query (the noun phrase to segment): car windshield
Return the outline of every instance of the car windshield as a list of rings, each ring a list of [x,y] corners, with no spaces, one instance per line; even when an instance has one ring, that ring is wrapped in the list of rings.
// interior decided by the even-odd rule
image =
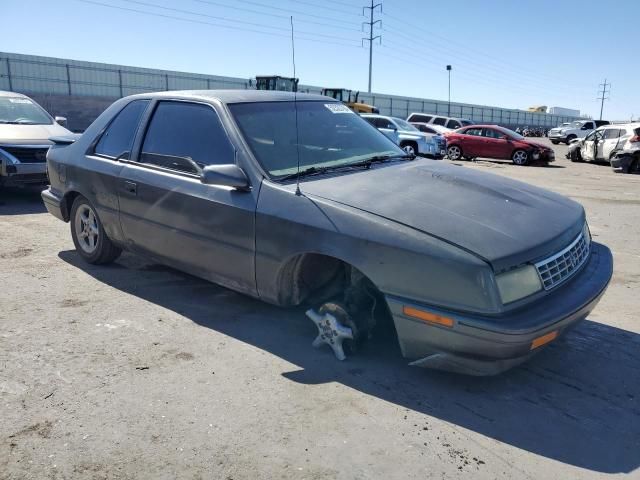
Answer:
[[[397,126],[399,130],[408,131],[420,131],[413,125],[412,125],[404,120],[397,118],[393,118],[393,121]]]
[[[26,125],[45,124],[52,124],[53,120],[40,106],[28,98],[20,97],[0,97],[0,124],[22,124]]]
[[[516,140],[526,140],[525,137],[509,129],[502,127],[494,127],[495,129]]]
[[[296,173],[298,153],[301,171],[310,168],[338,167],[364,161],[373,157],[400,156],[406,154],[398,146],[341,103],[329,103],[314,101],[301,101],[296,103],[288,102],[263,102],[230,104],[229,108],[242,133],[260,164],[272,177],[283,177]]]

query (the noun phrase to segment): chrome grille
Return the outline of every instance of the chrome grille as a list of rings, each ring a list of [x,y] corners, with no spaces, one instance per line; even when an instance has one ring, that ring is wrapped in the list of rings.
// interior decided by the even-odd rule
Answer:
[[[15,158],[22,163],[46,163],[46,156],[49,146],[39,147],[13,146],[1,146],[0,149],[3,150]]]
[[[556,254],[542,261],[535,264],[539,275],[545,290],[549,290],[559,285],[571,277],[583,264],[587,260],[589,253],[589,243],[583,231],[569,246]]]

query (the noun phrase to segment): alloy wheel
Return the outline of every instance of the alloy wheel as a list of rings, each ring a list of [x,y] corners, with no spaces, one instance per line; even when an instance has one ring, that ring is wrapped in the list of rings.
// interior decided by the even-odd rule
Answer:
[[[76,235],[80,246],[85,253],[91,254],[97,249],[99,234],[99,226],[96,215],[92,208],[86,204],[82,204],[76,211],[76,215],[74,220]]]

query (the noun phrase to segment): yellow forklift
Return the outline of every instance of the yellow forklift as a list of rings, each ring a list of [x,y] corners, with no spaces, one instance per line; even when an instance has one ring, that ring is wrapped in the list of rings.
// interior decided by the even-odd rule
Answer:
[[[342,102],[352,110],[357,113],[379,113],[379,109],[377,107],[364,103],[358,102],[359,93],[358,91],[354,92],[351,90],[339,88],[324,88],[322,91],[322,95],[333,98]]]
[[[297,92],[299,79],[298,78],[284,77],[275,75],[273,76],[256,76],[256,89],[261,90],[280,91]]]

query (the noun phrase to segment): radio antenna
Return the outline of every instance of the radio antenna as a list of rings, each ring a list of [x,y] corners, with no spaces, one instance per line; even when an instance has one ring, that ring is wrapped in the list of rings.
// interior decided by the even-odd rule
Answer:
[[[301,195],[300,187],[299,183],[300,177],[300,161],[299,140],[298,119],[297,96],[297,85],[295,81],[296,77],[295,54],[294,32],[293,17],[294,16],[290,16],[291,34],[292,57],[294,85],[294,103],[295,117],[296,139],[297,166],[296,183],[296,188],[295,195]]]

